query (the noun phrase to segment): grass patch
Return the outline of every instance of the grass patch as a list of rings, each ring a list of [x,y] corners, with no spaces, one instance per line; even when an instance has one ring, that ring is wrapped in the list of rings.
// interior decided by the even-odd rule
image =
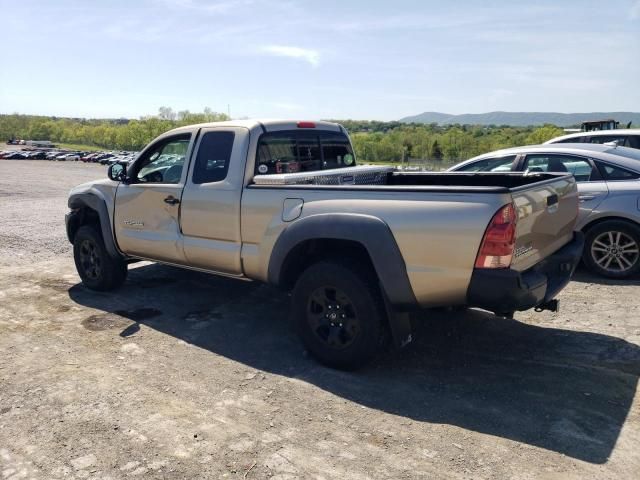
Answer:
[[[59,148],[78,151],[103,151],[108,149],[101,147],[86,145],[79,144],[59,143],[54,144]]]

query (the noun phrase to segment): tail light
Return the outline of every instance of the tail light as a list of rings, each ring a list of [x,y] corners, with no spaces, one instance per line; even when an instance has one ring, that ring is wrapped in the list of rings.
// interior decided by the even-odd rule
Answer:
[[[297,123],[297,127],[300,128],[316,128],[316,124],[314,122],[308,121],[301,121]]]
[[[475,264],[475,268],[508,268],[511,264],[515,247],[516,227],[517,219],[516,210],[513,204],[507,204],[500,209],[493,217],[487,228],[478,253]]]

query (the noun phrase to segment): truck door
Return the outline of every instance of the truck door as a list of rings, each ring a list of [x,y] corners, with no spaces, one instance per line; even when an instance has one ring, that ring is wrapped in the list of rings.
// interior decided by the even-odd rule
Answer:
[[[114,217],[114,228],[119,248],[125,253],[134,256],[173,263],[185,263],[179,224],[180,203],[185,182],[187,160],[192,147],[192,133],[183,133],[162,138],[148,147],[128,170],[129,182],[121,184],[117,187]]]
[[[241,240],[240,227],[240,207],[245,165],[249,143],[249,130],[241,127],[209,127],[201,130],[189,170],[181,203],[180,223],[183,236],[185,257],[189,265],[230,275],[242,276],[242,268],[240,260]]]

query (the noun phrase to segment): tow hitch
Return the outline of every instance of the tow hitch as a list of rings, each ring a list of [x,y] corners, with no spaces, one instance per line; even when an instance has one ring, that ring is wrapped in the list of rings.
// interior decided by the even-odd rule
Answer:
[[[555,299],[552,299],[535,307],[534,310],[537,312],[541,312],[545,310],[548,310],[554,312],[559,312],[559,309],[560,305],[559,300]]]

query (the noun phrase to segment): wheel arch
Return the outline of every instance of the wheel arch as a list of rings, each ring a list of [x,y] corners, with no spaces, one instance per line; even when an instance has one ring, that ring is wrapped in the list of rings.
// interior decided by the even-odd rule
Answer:
[[[634,220],[630,218],[622,216],[608,215],[610,216],[602,216],[594,219],[584,225],[580,230],[581,231],[586,234],[590,230],[596,226],[605,222],[610,221],[619,221],[631,224],[637,227],[640,227],[640,224]]]
[[[344,255],[357,258],[370,265],[377,276],[384,294],[393,307],[402,310],[414,309],[417,304],[408,276],[405,263],[396,241],[388,225],[379,218],[361,214],[318,214],[302,218],[288,225],[278,238],[271,253],[268,270],[268,282],[286,288],[291,288],[302,271],[313,262],[329,256],[335,258]]]
[[[104,244],[110,256],[117,257],[122,256],[117,248],[114,237],[109,214],[105,200],[94,193],[80,193],[69,196],[68,205],[72,211],[67,216],[66,227],[68,240],[73,243],[75,235],[80,227],[87,224],[94,223],[98,226],[103,238]]]

